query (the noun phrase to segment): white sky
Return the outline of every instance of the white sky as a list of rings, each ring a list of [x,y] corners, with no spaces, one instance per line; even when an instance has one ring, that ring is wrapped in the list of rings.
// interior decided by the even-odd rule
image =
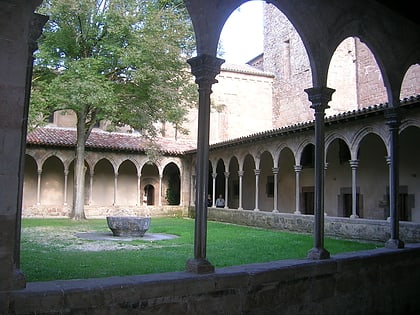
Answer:
[[[240,8],[233,12],[226,22],[222,31],[220,39],[222,43],[224,54],[221,58],[225,59],[227,63],[243,64],[255,57],[263,52],[263,32],[262,13],[263,1],[251,1],[243,4]]]

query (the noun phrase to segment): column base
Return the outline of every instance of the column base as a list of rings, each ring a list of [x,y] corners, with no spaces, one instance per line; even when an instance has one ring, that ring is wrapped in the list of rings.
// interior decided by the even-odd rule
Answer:
[[[260,209],[255,209],[252,211],[260,211]]]
[[[353,215],[350,215],[350,218],[355,219],[355,218],[359,218],[359,217],[356,213],[356,215],[351,214]]]
[[[279,213],[279,211],[277,210],[272,210],[273,213]]]
[[[191,259],[187,260],[186,267],[186,271],[189,272],[199,274],[214,273],[215,269],[215,268],[208,260],[201,258],[193,258],[195,259]]]
[[[0,282],[0,291],[25,289],[26,287],[26,280],[24,274],[18,269],[14,269],[9,280],[3,281]]]
[[[294,212],[294,214],[299,215],[301,214],[301,211],[297,210]]]
[[[326,249],[322,248],[317,248],[315,247],[308,251],[308,255],[307,257],[308,259],[319,260],[328,259],[330,258],[330,254]]]
[[[385,248],[394,249],[399,249],[404,248],[404,242],[398,239],[389,239],[385,244]]]

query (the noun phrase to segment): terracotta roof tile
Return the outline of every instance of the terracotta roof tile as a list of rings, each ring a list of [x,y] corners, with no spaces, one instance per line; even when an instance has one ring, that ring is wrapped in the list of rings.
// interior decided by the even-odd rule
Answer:
[[[157,147],[162,153],[171,154],[182,154],[186,151],[197,148],[193,143],[182,140],[179,141],[166,138],[156,138],[154,143],[139,134],[134,134],[110,132],[94,129],[91,133],[86,144],[86,149],[91,149],[115,151],[120,151],[143,152],[152,146]],[[76,128],[40,127],[27,134],[27,144],[32,145],[70,147],[74,147],[76,143]]]

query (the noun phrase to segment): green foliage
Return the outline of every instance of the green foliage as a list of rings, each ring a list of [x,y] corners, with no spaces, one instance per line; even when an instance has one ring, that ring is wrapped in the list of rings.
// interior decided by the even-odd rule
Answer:
[[[111,244],[116,244],[114,249],[96,251],[83,249],[106,241],[92,241],[76,238],[74,234],[80,232],[110,232],[104,219],[93,219],[79,222],[67,219],[22,219],[21,268],[29,282],[63,279],[74,279],[156,273],[185,270],[185,263],[188,259],[193,258],[194,226],[194,220],[182,218],[152,218],[149,233],[162,233],[178,235],[178,238],[153,242],[139,240],[128,242],[108,241]],[[313,240],[311,235],[269,230],[208,221],[208,233],[207,254],[208,260],[218,268],[228,266],[287,259],[301,259],[306,257],[308,250],[312,248]],[[326,247],[331,254],[377,248],[375,244],[326,238],[325,243]],[[121,249],[126,244],[130,245],[134,249]],[[70,249],[75,245],[80,246],[78,250]],[[61,238],[56,236],[61,234]]]
[[[116,125],[129,125],[133,128],[147,132],[153,136],[157,131],[153,123],[164,121],[181,126],[193,95],[191,75],[186,66],[186,58],[192,54],[194,41],[192,27],[182,1],[118,0],[49,0],[41,7],[40,13],[51,16],[39,41],[39,50],[36,55],[31,106],[31,118],[46,119],[53,110],[70,109],[83,117],[88,126],[105,119]],[[34,126],[40,122],[31,121]]]

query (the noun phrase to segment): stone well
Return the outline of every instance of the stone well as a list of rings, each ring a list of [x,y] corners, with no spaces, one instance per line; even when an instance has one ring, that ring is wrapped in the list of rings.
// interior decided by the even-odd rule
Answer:
[[[120,216],[107,216],[107,222],[108,226],[111,230],[114,236],[132,236],[143,237],[146,232],[150,228],[151,217]]]

